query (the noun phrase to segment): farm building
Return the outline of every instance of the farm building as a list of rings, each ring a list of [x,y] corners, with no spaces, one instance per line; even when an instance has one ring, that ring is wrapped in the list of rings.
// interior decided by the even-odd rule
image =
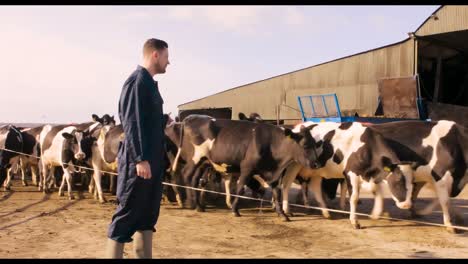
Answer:
[[[306,68],[237,87],[196,100],[179,105],[179,114],[182,118],[190,113],[206,113],[215,116],[236,119],[239,112],[249,113],[256,112],[266,120],[282,120],[285,124],[296,122],[302,118],[298,110],[298,96],[307,95],[336,93],[340,102],[341,112],[369,116],[375,115],[379,104],[379,84],[384,80],[414,80],[416,93],[427,102],[463,110],[468,106],[468,60],[468,6],[441,6],[413,32],[408,33],[408,38],[399,42]]]

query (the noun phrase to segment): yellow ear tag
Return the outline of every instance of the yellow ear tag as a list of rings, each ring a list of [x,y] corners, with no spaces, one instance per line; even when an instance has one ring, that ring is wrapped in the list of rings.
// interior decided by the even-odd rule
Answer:
[[[388,167],[384,167],[384,171],[389,172],[391,172],[391,169]]]
[[[287,138],[291,138],[291,135],[288,135]]]

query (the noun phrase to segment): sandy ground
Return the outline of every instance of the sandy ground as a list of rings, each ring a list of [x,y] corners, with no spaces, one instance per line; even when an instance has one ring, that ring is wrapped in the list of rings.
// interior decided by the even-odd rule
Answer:
[[[449,234],[444,228],[390,220],[373,220],[361,216],[360,221],[363,229],[353,230],[346,215],[336,214],[332,220],[324,219],[318,211],[293,208],[295,214],[291,222],[283,222],[270,208],[268,203],[264,203],[261,212],[258,202],[243,203],[240,218],[233,217],[222,201],[224,197],[220,196],[218,205],[209,205],[206,212],[202,213],[186,209],[179,209],[175,204],[163,203],[159,220],[153,242],[153,258],[160,258],[468,258],[468,231],[458,234]],[[100,204],[85,191],[81,199],[69,200],[65,197],[58,197],[57,192],[46,196],[31,186],[24,188],[18,180],[13,180],[12,192],[0,192],[0,258],[103,258],[106,239],[106,230],[115,207],[112,203]],[[461,195],[454,200],[454,205],[468,224],[468,192],[466,187]],[[409,212],[395,208],[392,199],[387,198],[384,206],[392,217],[409,218]],[[417,220],[442,224],[442,216],[439,206],[433,213]],[[372,202],[370,194],[363,193],[362,203],[358,208],[359,212],[367,213],[371,211]],[[427,204],[430,190],[423,189],[417,207]],[[133,258],[132,243],[126,245],[124,257]],[[107,193],[108,200],[116,199]]]

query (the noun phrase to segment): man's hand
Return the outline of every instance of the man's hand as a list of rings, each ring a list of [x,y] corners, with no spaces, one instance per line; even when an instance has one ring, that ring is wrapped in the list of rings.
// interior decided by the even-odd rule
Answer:
[[[142,161],[136,164],[136,166],[137,176],[141,177],[145,179],[151,179],[152,175],[151,174],[151,169],[148,161]]]

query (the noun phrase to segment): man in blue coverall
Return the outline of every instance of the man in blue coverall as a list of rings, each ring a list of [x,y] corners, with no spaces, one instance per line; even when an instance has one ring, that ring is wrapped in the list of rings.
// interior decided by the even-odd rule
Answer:
[[[159,92],[157,82],[153,80],[153,75],[165,73],[168,63],[168,46],[165,41],[153,38],[146,41],[143,48],[143,61],[124,83],[119,102],[119,117],[123,126],[125,137],[119,148],[118,157],[118,176],[117,201],[118,205],[108,229],[108,239],[106,251],[107,258],[123,258],[124,243],[134,241],[134,253],[136,258],[152,258],[152,239],[159,213],[160,203],[162,195],[162,185],[164,166],[164,153],[165,149],[163,111],[162,107],[163,101]]]

